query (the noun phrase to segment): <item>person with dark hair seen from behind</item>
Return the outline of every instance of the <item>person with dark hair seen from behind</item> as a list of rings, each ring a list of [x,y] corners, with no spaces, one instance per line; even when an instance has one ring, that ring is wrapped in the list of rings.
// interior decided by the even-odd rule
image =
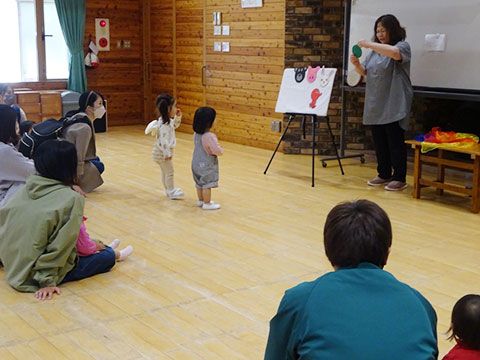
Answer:
[[[40,145],[34,156],[34,163],[39,175],[30,175],[26,184],[0,211],[0,257],[4,263],[6,281],[16,290],[24,292],[35,292],[35,297],[40,300],[50,299],[54,293],[61,294],[58,286],[62,283],[79,280],[101,273],[108,272],[115,264],[117,258],[113,248],[106,246],[88,256],[79,257],[76,248],[84,211],[84,197],[71,189],[76,180],[77,162],[77,152],[74,145],[64,140],[47,140]],[[130,247],[127,257],[134,250]]]
[[[220,204],[211,201],[211,188],[218,187],[219,173],[218,156],[223,155],[223,150],[220,146],[216,135],[210,131],[215,122],[216,112],[212,107],[199,107],[194,114],[193,126],[194,134],[194,149],[191,167],[198,198],[197,206],[205,210],[216,210],[220,208]]]
[[[27,120],[25,112],[17,105],[15,105],[15,95],[13,89],[9,84],[1,83],[0,84],[0,104],[4,104],[7,105],[11,107],[15,110],[16,114],[16,119],[19,124],[22,123]]]
[[[63,132],[63,137],[68,141],[74,144],[77,150],[78,164],[77,168],[78,184],[82,190],[88,193],[92,191],[104,183],[101,175],[106,167],[100,160],[96,153],[95,133],[93,125],[93,121],[97,118],[101,118],[105,113],[104,100],[100,94],[94,91],[89,91],[82,94],[79,99],[79,109],[66,114],[66,118],[76,118],[83,117],[82,121],[69,125]]]
[[[464,296],[458,300],[453,309],[451,319],[451,325],[449,330],[451,333],[449,340],[454,339],[457,343],[443,359],[444,360],[480,360],[480,295],[472,294]]]
[[[20,188],[24,186],[29,176],[35,173],[35,169],[33,161],[23,156],[13,145],[19,139],[19,127],[16,116],[16,111],[9,106],[1,104],[0,107],[0,208],[2,208],[7,202]]]
[[[173,159],[174,149],[176,145],[175,129],[179,127],[181,123],[182,115],[181,109],[177,107],[177,101],[169,94],[163,93],[158,95],[155,101],[156,111],[159,118],[149,123],[145,131],[146,134],[151,133],[155,138],[155,144],[152,153],[152,157],[155,162],[159,164],[162,174],[162,182],[164,186],[166,196],[171,199],[179,199],[184,197],[184,192],[179,188],[175,187],[174,182],[174,174]]]
[[[432,360],[438,357],[436,329],[437,319],[434,309],[418,291],[399,281],[391,274],[383,269],[387,262],[392,242],[391,224],[387,214],[377,204],[366,200],[338,204],[329,212],[324,227],[324,244],[326,255],[334,270],[311,282],[305,282],[285,292],[277,313],[270,322],[270,331],[265,356],[266,360],[320,359],[391,360]]]
[[[371,186],[385,186],[386,190],[395,191],[404,190],[407,186],[406,180],[407,166],[407,150],[404,141],[404,132],[408,130],[410,109],[412,104],[413,92],[410,77],[411,50],[406,38],[406,32],[395,16],[388,14],[380,17],[375,21],[373,41],[361,40],[357,43],[358,46],[372,50],[362,64],[356,56],[351,55],[350,60],[360,75],[366,75],[366,86],[363,119],[363,125],[371,125],[374,146],[377,159],[377,169],[378,175],[367,183]]]

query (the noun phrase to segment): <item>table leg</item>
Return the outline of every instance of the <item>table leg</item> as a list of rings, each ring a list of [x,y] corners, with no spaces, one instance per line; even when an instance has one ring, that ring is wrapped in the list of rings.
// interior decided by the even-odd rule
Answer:
[[[437,166],[437,181],[441,183],[444,183],[445,177],[445,166],[440,164],[439,164]],[[443,159],[444,157],[444,151],[441,149],[439,149],[438,152],[438,158]],[[436,193],[439,195],[443,195],[444,191],[443,189],[436,188]]]
[[[471,211],[474,213],[478,213],[480,209],[480,192],[479,194],[480,186],[480,157],[476,156],[475,155],[474,162],[473,176],[472,189],[472,206]]]
[[[413,197],[417,199],[421,198],[420,197],[420,189],[421,191],[420,181],[422,169],[421,158],[421,151],[420,153],[421,147],[419,146],[415,146],[414,165],[414,186]]]

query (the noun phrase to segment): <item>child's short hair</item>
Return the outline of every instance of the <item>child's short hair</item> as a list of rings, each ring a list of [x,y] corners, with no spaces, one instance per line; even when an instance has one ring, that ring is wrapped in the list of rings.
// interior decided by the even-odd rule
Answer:
[[[24,121],[19,124],[20,132],[20,136],[21,136],[25,133],[29,133],[31,129],[32,129],[35,124],[35,122],[31,121]]]
[[[175,99],[170,95],[165,93],[161,93],[163,94],[158,95],[155,101],[156,111],[157,109],[158,114],[156,114],[162,116],[162,122],[167,125],[170,121],[170,113],[171,109],[175,102]]]
[[[452,312],[450,332],[451,330],[451,335],[448,339],[450,340],[454,338],[462,341],[468,347],[475,350],[480,350],[480,295],[472,294],[464,296],[456,302]]]
[[[216,112],[213,108],[209,107],[201,107],[196,110],[194,117],[193,124],[193,130],[199,134],[203,134],[209,130],[212,126],[216,116]]]
[[[334,267],[342,267],[357,266],[363,262],[369,262],[383,268],[386,263],[390,247],[392,243],[392,233],[390,221],[385,211],[373,202],[366,200],[360,200],[353,202],[347,202],[341,203],[334,207],[328,215],[324,228],[324,246],[327,257]]]
[[[39,146],[34,156],[34,164],[36,169],[41,176],[59,181],[67,185],[73,185],[76,183],[77,175],[77,153],[75,145],[65,140],[47,140]]]
[[[16,111],[8,105],[0,104],[0,141],[4,143],[10,143],[18,140],[18,135],[16,131],[17,115]]]

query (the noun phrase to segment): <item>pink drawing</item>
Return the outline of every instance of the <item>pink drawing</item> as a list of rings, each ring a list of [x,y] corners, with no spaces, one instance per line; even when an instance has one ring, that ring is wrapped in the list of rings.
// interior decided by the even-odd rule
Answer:
[[[324,65],[321,70],[320,76],[319,79],[321,87],[326,87],[328,84],[331,76],[334,72],[334,70],[332,70],[327,74],[326,74]]]
[[[317,74],[320,69],[320,67],[318,66],[315,68],[311,68],[313,67],[309,66],[307,72],[307,81],[311,83],[312,83],[316,80]]]
[[[317,107],[316,106],[316,103],[319,97],[321,97],[322,93],[318,90],[320,89],[314,89],[311,94],[312,102],[310,103],[310,107],[313,108]]]

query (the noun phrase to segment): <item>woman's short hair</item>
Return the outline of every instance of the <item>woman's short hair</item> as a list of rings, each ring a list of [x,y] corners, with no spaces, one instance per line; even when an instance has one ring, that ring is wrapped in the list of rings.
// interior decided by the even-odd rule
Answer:
[[[454,306],[451,319],[451,326],[449,330],[452,333],[449,339],[455,338],[460,340],[468,347],[475,350],[480,350],[480,295],[472,294],[461,297]]]
[[[216,112],[213,108],[209,107],[201,107],[196,110],[194,117],[193,124],[193,130],[199,134],[203,134],[209,130],[212,126],[216,116]]]
[[[334,207],[328,215],[324,228],[324,244],[327,257],[334,267],[355,267],[364,262],[372,263],[382,268],[386,263],[390,247],[392,243],[392,233],[390,221],[385,211],[376,204],[367,200],[359,200],[354,202],[347,202],[341,203]]]
[[[41,176],[59,181],[70,186],[76,184],[77,174],[77,152],[74,144],[64,140],[47,140],[39,146],[34,156],[34,164],[36,169]]]
[[[17,117],[17,113],[14,109],[7,105],[0,104],[0,141],[4,143],[10,143],[18,140],[18,135],[16,129]]]
[[[389,38],[389,44],[394,45],[400,41],[406,40],[406,32],[405,28],[401,27],[401,26],[398,20],[395,16],[390,14],[380,16],[375,22],[374,29],[374,36],[373,38],[375,42],[380,43],[380,42],[376,34],[378,24],[381,23],[383,27],[387,30]]]

